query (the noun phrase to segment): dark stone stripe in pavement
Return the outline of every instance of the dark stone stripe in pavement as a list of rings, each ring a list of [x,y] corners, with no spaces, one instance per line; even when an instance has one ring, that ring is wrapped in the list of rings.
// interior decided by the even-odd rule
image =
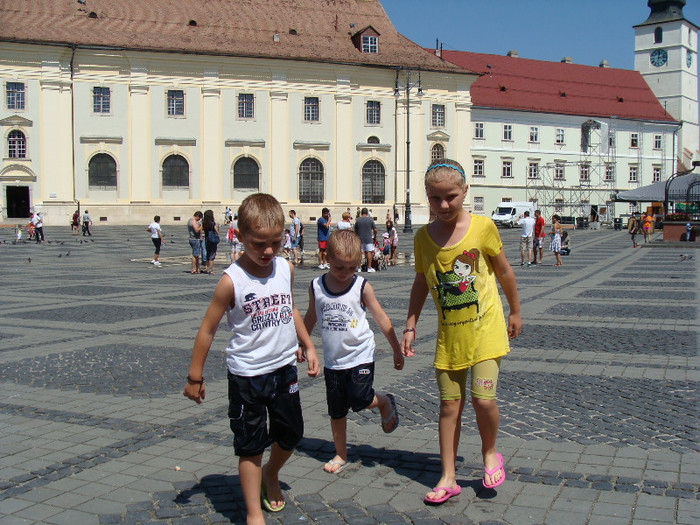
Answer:
[[[529,357],[520,356],[516,358],[510,356],[508,360],[516,360],[520,362],[553,363],[567,364],[600,365],[607,367],[616,367],[639,368],[661,370],[698,370],[700,367],[689,365],[677,365],[661,364],[657,365],[646,363],[638,363],[626,361],[611,361],[572,359],[563,358],[559,356],[555,359],[530,358]],[[604,374],[592,374],[595,375],[606,375]]]
[[[547,309],[543,314],[559,315],[577,317],[589,317],[601,319],[643,319],[652,313],[643,309],[638,303],[632,304],[599,304],[589,301],[578,303],[560,303]],[[682,320],[694,322],[696,317],[695,308],[685,306],[665,305],[661,308],[655,308],[652,315],[657,319]]]
[[[534,348],[601,352],[614,354],[668,355],[688,357],[696,357],[698,349],[698,334],[694,331],[667,331],[620,328],[591,327],[572,325],[556,330],[549,326],[530,326],[526,325],[520,336],[511,343],[512,348]],[[555,306],[548,309],[559,316],[560,312]],[[656,340],[655,344],[649,343]]]

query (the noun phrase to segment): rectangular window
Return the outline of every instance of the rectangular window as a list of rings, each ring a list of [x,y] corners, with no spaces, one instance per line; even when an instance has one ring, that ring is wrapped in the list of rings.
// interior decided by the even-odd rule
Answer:
[[[504,124],[503,129],[503,140],[506,141],[511,141],[513,140],[512,135],[512,125],[506,124]]]
[[[638,148],[639,146],[639,137],[638,133],[631,133],[630,138],[630,148]]]
[[[474,196],[473,199],[473,211],[476,213],[483,213],[484,211],[484,197],[480,196]]]
[[[629,182],[638,182],[638,170],[637,166],[630,166],[629,169]]]
[[[473,176],[476,177],[484,177],[484,160],[480,159],[476,159],[474,160],[473,169]]]
[[[565,169],[563,165],[556,165],[555,168],[554,176],[554,180],[558,180],[561,181],[565,180]]]
[[[605,181],[608,182],[614,182],[615,180],[615,168],[613,164],[606,164],[605,173]]]
[[[661,150],[662,148],[662,135],[658,134],[654,136],[654,149],[657,150]]]
[[[437,104],[432,104],[432,127],[445,127],[445,105]]]
[[[532,143],[538,143],[539,141],[539,132],[538,127],[534,126],[530,126],[529,142]]]
[[[93,87],[93,112],[100,114],[109,114],[111,109],[110,104],[111,96],[110,89],[105,87]]]
[[[6,97],[7,109],[21,110],[25,109],[25,87],[24,83],[16,82],[6,82]]]
[[[505,178],[512,178],[512,161],[503,161],[502,164],[502,177]]]
[[[484,137],[484,123],[477,122],[476,124],[475,122],[475,127],[474,134],[475,138],[479,139],[483,139]]]
[[[562,213],[564,209],[564,200],[560,198],[558,198],[554,200],[554,209],[556,213]]]
[[[378,40],[377,36],[362,35],[362,53],[372,53],[374,54],[378,53]]]
[[[557,128],[556,130],[555,139],[555,143],[561,145],[565,143],[565,130],[562,128]]]
[[[615,148],[616,146],[616,140],[615,135],[613,132],[609,132],[608,142],[610,148]]]
[[[366,114],[367,124],[372,125],[379,125],[381,121],[381,106],[379,101],[367,101]]]
[[[254,119],[254,95],[250,93],[238,93],[238,119]]]
[[[184,90],[167,90],[167,116],[184,116]]]
[[[309,122],[316,122],[320,120],[320,102],[318,97],[304,97],[304,121]]]
[[[580,181],[583,182],[589,182],[590,180],[590,166],[587,164],[582,164],[580,167]]]
[[[660,182],[661,180],[661,167],[657,166],[653,166],[653,173],[652,178],[653,178],[652,182]]]
[[[536,162],[530,162],[528,166],[528,178],[531,179],[537,179],[539,176],[539,164]]]

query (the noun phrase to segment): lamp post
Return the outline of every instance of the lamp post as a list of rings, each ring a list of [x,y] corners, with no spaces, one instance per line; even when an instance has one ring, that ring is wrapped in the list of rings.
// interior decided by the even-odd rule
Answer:
[[[411,82],[411,70],[406,70],[406,82],[404,87],[406,98],[406,167],[405,171],[406,183],[406,197],[404,219],[404,224],[403,233],[413,233],[412,224],[410,193],[410,177],[411,173],[410,166],[410,93],[412,88],[417,87],[417,96],[422,98],[423,92],[421,82],[421,73],[418,69],[418,78],[416,82]],[[397,70],[395,85],[394,95],[397,99],[400,95],[399,84],[399,70]]]

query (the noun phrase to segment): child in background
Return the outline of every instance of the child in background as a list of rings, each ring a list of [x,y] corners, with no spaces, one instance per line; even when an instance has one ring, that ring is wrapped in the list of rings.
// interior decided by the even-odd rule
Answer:
[[[440,480],[424,499],[427,504],[440,504],[461,493],[461,488],[456,479],[456,463],[462,413],[465,405],[467,375],[471,368],[471,398],[481,439],[481,449],[484,467],[483,486],[494,489],[506,480],[503,458],[496,450],[496,440],[499,422],[499,412],[495,397],[501,357],[509,352],[509,340],[520,334],[521,324],[520,309],[514,273],[502,249],[502,243],[495,224],[487,217],[472,215],[463,208],[468,189],[464,169],[455,160],[439,159],[428,167],[425,177],[425,188],[431,212],[436,220],[418,230],[414,241],[416,274],[410,296],[407,319],[402,341],[403,355],[412,356],[418,318],[427,296],[430,292],[438,311],[438,332],[434,362],[440,395],[439,440],[442,471]],[[510,312],[506,325],[496,280],[500,283],[510,306]]]
[[[280,249],[285,216],[279,202],[271,195],[257,193],[247,197],[240,206],[236,235],[245,248],[240,258],[224,270],[195,340],[184,395],[200,404],[205,396],[203,366],[222,317],[226,314],[231,336],[225,353],[228,373],[230,426],[234,434],[234,452],[239,458],[239,476],[247,513],[247,523],[263,525],[265,521],[260,506],[260,497],[267,511],[278,512],[286,506],[279,484],[279,472],[303,436],[303,422],[295,362],[308,361],[308,375],[314,377],[319,374],[319,366],[315,349],[293,300],[292,294],[294,270],[291,263],[276,255]],[[271,445],[268,461],[262,466],[263,451]]]
[[[21,225],[17,225],[16,234],[16,242],[20,242],[22,237],[22,227]]]
[[[161,228],[159,223],[161,219],[159,215],[155,215],[153,222],[145,229],[151,233],[151,239],[154,245],[155,249],[153,260],[151,262],[155,267],[160,267],[159,257],[161,246],[164,241]]]
[[[373,383],[375,364],[375,339],[366,317],[367,309],[393,349],[394,367],[398,370],[403,368],[404,358],[390,320],[379,304],[370,283],[354,273],[362,258],[361,242],[358,236],[350,230],[338,230],[331,233],[327,245],[327,257],[330,268],[329,272],[312,280],[309,290],[309,307],[303,320],[308,332],[312,332],[314,325],[320,329],[324,353],[324,375],[326,387],[328,411],[331,418],[331,427],[336,455],[324,465],[324,471],[335,474],[341,472],[347,464],[347,415],[350,408],[355,412],[366,409],[379,408],[382,428],[385,433],[393,432],[399,423],[394,396],[390,394],[375,394]]]
[[[283,250],[285,255],[285,259],[289,260],[291,253],[291,236],[289,228],[285,229],[284,240]]]

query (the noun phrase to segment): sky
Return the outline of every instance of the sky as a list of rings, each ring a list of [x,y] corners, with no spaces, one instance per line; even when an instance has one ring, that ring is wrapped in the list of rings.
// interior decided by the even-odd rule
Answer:
[[[651,12],[645,0],[380,0],[397,31],[423,47],[434,47],[437,38],[445,49],[504,55],[510,50],[516,50],[522,58],[559,62],[565,56],[571,57],[573,63],[597,67],[604,58],[612,68],[634,69],[634,26],[645,21]],[[700,27],[700,0],[687,0],[683,11],[685,18]]]

